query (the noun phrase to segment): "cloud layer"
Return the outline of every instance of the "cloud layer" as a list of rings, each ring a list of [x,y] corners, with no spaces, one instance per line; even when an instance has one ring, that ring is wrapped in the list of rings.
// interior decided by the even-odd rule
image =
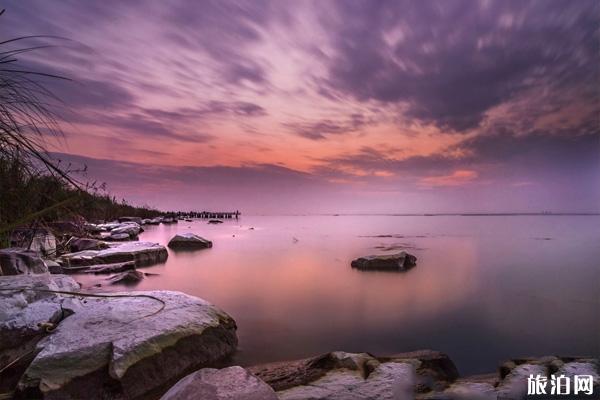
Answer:
[[[46,81],[64,104],[58,104],[66,140],[52,144],[52,150],[89,166],[117,192],[138,200],[145,196],[131,191],[131,185],[154,192],[153,205],[188,208],[201,191],[203,200],[238,201],[240,208],[263,210],[259,195],[285,189],[286,201],[272,203],[283,211],[302,211],[301,203],[335,212],[336,206],[358,211],[409,211],[421,208],[485,210],[489,209],[600,211],[600,57],[600,7],[596,1],[380,1],[281,2],[261,1],[156,1],[58,2],[32,1],[11,3],[2,17],[2,36],[51,35],[64,38],[31,38],[27,45],[50,44],[58,46],[21,55],[18,62],[26,68],[68,76],[73,82]],[[165,192],[187,185],[197,187],[179,201]]]

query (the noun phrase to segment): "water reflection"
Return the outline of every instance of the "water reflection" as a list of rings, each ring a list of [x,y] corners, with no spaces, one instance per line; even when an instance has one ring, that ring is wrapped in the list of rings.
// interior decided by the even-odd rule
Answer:
[[[600,252],[596,246],[600,233],[597,222],[574,217],[482,218],[455,217],[245,217],[237,223],[231,221],[218,225],[207,225],[204,221],[147,227],[140,239],[166,244],[177,232],[193,232],[213,241],[213,248],[191,252],[170,252],[166,264],[141,269],[159,275],[146,278],[136,286],[137,290],[165,289],[181,291],[207,299],[230,313],[239,323],[240,347],[236,361],[243,364],[303,357],[331,350],[366,351],[383,354],[427,348],[449,352],[464,373],[488,371],[502,359],[515,356],[557,353],[598,355],[599,320],[597,314],[600,273],[597,267]],[[411,244],[410,252],[418,257],[417,267],[403,273],[352,270],[350,260],[360,256],[397,251],[398,242]],[[78,276],[87,285],[99,277]],[[113,285],[105,290],[123,290],[123,286]],[[535,237],[553,237],[548,241],[539,241]]]

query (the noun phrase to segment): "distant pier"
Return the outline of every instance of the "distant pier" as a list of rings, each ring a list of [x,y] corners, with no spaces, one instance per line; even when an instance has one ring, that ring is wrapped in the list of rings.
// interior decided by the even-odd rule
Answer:
[[[210,219],[236,219],[236,220],[240,217],[241,213],[237,210],[235,211],[210,211],[190,212],[182,213],[178,216],[184,216],[189,218]]]

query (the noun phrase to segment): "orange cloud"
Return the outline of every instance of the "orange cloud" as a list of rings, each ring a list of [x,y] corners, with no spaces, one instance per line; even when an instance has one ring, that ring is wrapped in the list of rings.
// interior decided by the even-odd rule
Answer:
[[[452,174],[446,175],[425,177],[420,180],[419,185],[422,186],[431,187],[460,186],[471,182],[478,177],[478,172],[471,170],[455,170]]]

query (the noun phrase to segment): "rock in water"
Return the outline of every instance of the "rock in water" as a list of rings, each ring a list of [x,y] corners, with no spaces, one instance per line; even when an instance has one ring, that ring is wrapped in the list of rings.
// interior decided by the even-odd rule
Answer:
[[[212,219],[208,221],[208,224],[219,224],[223,223],[223,221],[216,219]]]
[[[182,379],[165,394],[160,400],[196,400],[200,399],[205,400],[277,400],[278,398],[272,388],[243,368],[238,366],[231,367],[218,370],[208,368],[202,369],[191,374]]]
[[[89,265],[119,263],[134,261],[136,265],[150,265],[163,262],[167,259],[168,253],[165,247],[156,243],[146,242],[123,242],[125,243],[113,244],[109,248],[101,250],[90,250],[62,255],[60,259],[64,261],[64,266],[68,267]]]
[[[47,273],[48,269],[38,252],[21,248],[6,248],[0,250],[0,275],[36,274]]]
[[[197,235],[192,233],[182,233],[174,236],[168,243],[168,247],[174,249],[197,249],[212,248],[212,242]]]
[[[416,257],[404,251],[400,252],[400,253],[388,255],[375,255],[358,258],[352,261],[351,266],[358,269],[365,270],[387,270],[404,271],[416,266]]]
[[[201,299],[177,292],[163,291],[145,292],[123,292],[114,294],[132,296],[113,298],[89,298],[74,309],[74,314],[63,320],[55,331],[37,344],[38,353],[20,379],[17,389],[18,394],[24,398],[69,399],[128,399],[148,397],[150,393],[181,377],[190,370],[211,366],[234,352],[237,345],[236,326],[235,321],[223,311]]]
[[[108,278],[111,284],[116,284],[120,283],[129,284],[136,283],[144,279],[144,273],[140,271],[134,270],[130,270],[128,271],[119,273]]]

